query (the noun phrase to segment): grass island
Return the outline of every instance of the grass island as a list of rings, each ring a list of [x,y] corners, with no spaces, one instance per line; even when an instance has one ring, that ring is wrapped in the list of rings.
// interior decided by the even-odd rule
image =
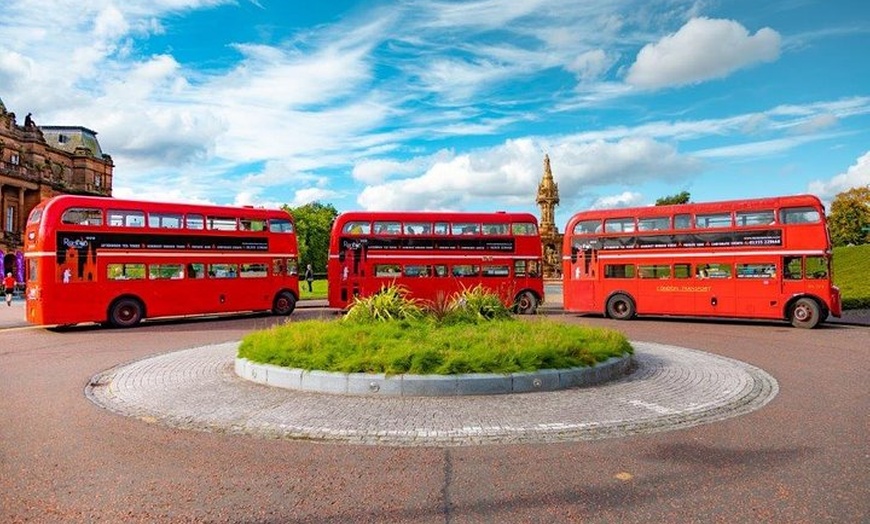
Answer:
[[[332,372],[430,375],[447,375],[477,373],[504,374],[590,366],[632,353],[633,349],[623,333],[608,329],[566,325],[540,316],[524,320],[516,319],[497,296],[475,287],[436,303],[422,303],[408,298],[401,288],[392,287],[370,297],[357,299],[341,320],[291,322],[247,335],[240,343],[238,357],[253,362],[291,368]]]

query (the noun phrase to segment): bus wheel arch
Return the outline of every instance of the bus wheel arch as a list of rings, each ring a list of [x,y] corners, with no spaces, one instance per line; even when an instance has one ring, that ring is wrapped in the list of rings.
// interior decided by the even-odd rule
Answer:
[[[295,310],[297,299],[295,295],[290,291],[286,290],[282,290],[277,293],[273,301],[272,314],[279,316],[288,316]]]
[[[786,319],[795,327],[810,329],[815,327],[824,320],[823,315],[825,309],[818,300],[810,296],[799,296],[792,300],[788,305]]]
[[[107,318],[110,325],[115,327],[122,328],[132,327],[138,324],[145,316],[145,307],[143,302],[137,297],[128,295],[116,298],[109,306]]]
[[[524,290],[517,294],[514,301],[514,310],[517,314],[528,315],[535,314],[540,301],[539,297],[533,292],[529,290]]]
[[[606,303],[606,315],[611,318],[618,320],[628,320],[636,317],[636,305],[634,300],[628,293],[622,292],[616,292],[609,297]]]

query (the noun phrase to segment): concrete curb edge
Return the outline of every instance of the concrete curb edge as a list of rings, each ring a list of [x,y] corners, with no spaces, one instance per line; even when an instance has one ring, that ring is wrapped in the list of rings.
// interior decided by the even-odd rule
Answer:
[[[412,375],[408,374],[386,376],[382,374],[328,372],[316,370],[310,371],[253,362],[245,358],[235,357],[234,367],[236,375],[243,379],[265,385],[298,391],[361,396],[400,396],[404,397],[433,396],[489,395],[552,391],[576,387],[592,386],[624,376],[632,368],[633,356],[627,353],[620,357],[613,357],[594,366],[563,369],[549,369],[530,372],[505,374]]]

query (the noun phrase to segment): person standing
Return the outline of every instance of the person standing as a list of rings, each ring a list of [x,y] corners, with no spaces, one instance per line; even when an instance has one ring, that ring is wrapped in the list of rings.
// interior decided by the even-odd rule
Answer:
[[[11,272],[8,272],[4,280],[5,295],[7,306],[11,306],[16,281]]]
[[[312,265],[308,264],[306,268],[305,275],[305,279],[307,283],[309,292],[310,293],[314,290],[312,285],[313,281],[313,272]]]

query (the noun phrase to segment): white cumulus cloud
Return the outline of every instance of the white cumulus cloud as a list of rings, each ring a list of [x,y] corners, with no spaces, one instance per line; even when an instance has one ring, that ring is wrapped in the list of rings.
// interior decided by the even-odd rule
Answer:
[[[465,210],[484,203],[487,208],[506,209],[512,206],[528,206],[543,174],[542,161],[545,149],[549,151],[553,173],[559,183],[561,198],[568,205],[592,187],[611,185],[631,186],[653,180],[677,181],[699,172],[703,163],[698,159],[680,154],[673,146],[647,138],[630,137],[615,141],[596,140],[591,142],[579,140],[575,137],[563,137],[548,145],[533,139],[509,140],[497,146],[447,158],[439,157],[419,176],[367,185],[356,200],[362,208],[372,210],[402,209],[407,210]]]
[[[702,82],[706,80],[725,77],[732,72],[757,63],[774,61],[779,57],[781,40],[779,33],[769,28],[763,28],[752,35],[740,24],[731,20],[700,18],[694,18],[673,34],[664,37],[656,43],[648,44],[640,51],[634,64],[630,67],[626,80],[629,84],[642,88],[657,88]]]
[[[643,195],[636,192],[626,191],[617,195],[607,196],[599,198],[591,205],[591,209],[604,209],[619,208],[634,207],[643,205]]]
[[[841,173],[826,181],[820,180],[814,181],[809,184],[809,192],[816,195],[826,202],[832,201],[837,194],[857,187],[870,186],[870,150],[857,159],[856,163],[848,168],[845,173]]]

